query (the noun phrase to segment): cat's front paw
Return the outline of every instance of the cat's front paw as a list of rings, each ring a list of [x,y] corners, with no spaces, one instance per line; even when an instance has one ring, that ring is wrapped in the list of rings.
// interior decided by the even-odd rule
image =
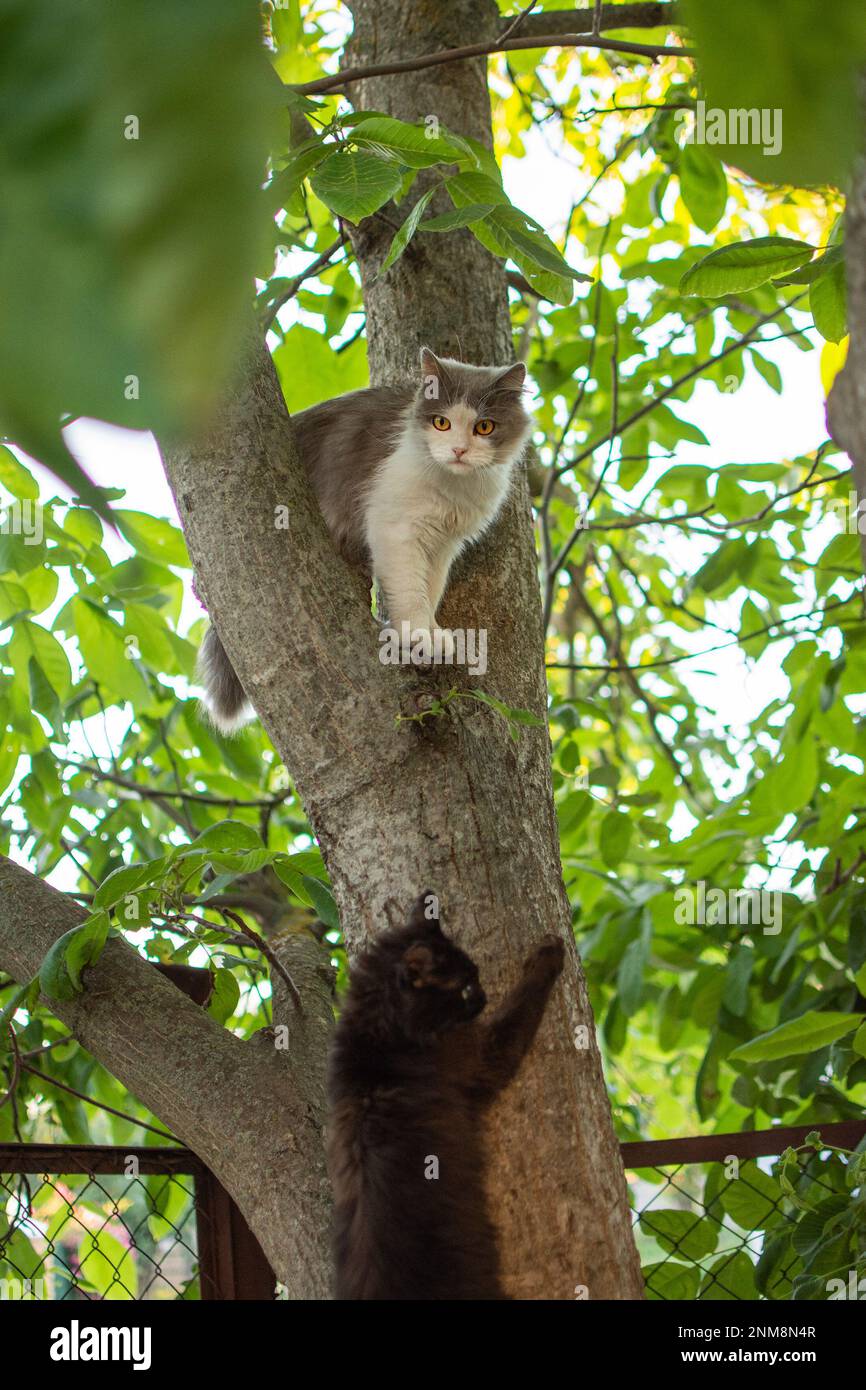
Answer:
[[[565,958],[565,946],[561,938],[551,935],[545,936],[527,959],[524,968],[525,972],[551,980],[556,979],[562,971]]]
[[[427,668],[443,664],[453,664],[456,649],[454,636],[450,630],[430,625],[414,625],[408,626],[404,624],[402,639],[403,661],[418,666]]]

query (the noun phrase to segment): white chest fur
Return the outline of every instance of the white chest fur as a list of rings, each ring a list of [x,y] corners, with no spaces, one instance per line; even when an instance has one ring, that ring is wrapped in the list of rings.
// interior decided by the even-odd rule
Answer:
[[[512,455],[501,462],[469,465],[463,470],[434,459],[416,422],[410,418],[397,445],[376,474],[366,500],[366,534],[374,573],[384,593],[390,623],[409,622],[412,627],[434,628],[436,612],[453,562],[464,546],[480,537],[496,518],[509,491],[515,462],[525,443],[521,438]]]

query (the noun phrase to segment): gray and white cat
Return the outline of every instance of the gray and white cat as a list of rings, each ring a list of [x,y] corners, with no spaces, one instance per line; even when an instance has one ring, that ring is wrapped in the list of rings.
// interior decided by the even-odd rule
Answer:
[[[421,350],[421,384],[357,390],[293,415],[295,441],[337,550],[350,562],[364,566],[377,582],[384,597],[388,621],[397,631],[423,632],[430,643],[438,640],[446,660],[453,647],[450,633],[436,629],[436,614],[453,562],[466,545],[479,538],[495,519],[509,491],[512,473],[531,433],[531,421],[521,401],[526,369],[521,362],[505,368],[474,366],[436,356],[427,348]],[[250,717],[244,691],[212,626],[202,645],[200,668],[210,718],[221,732],[231,733]]]

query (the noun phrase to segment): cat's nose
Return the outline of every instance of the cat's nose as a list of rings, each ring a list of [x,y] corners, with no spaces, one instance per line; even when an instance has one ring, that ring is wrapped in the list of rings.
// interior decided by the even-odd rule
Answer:
[[[453,446],[452,451],[454,455],[458,460],[462,458],[467,451],[467,447],[459,447]]]

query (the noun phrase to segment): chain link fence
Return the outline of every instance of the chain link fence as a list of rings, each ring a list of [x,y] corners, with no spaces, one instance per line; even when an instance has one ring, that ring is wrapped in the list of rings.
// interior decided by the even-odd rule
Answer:
[[[195,1155],[180,1148],[115,1149],[101,1146],[0,1145],[0,1300],[80,1301],[93,1300],[173,1300],[273,1298],[276,1280],[235,1203]]]
[[[813,1127],[622,1146],[634,1214],[635,1232],[650,1300],[792,1300],[866,1296],[866,1280],[861,1294],[856,1291],[866,1268],[866,1215],[864,1211],[862,1178],[855,1168],[856,1159],[840,1147],[862,1145],[866,1124],[854,1122]],[[818,1129],[825,1147],[810,1145],[783,1168],[779,1155],[804,1143]]]
[[[779,1154],[806,1143],[810,1127],[621,1145],[648,1297],[659,1300],[779,1300],[866,1296],[866,1121],[820,1126],[821,1140],[783,1168]],[[195,1154],[180,1148],[41,1145],[0,1145],[0,1299],[82,1300],[273,1299],[275,1276],[234,1202]]]
[[[57,1301],[100,1299],[143,1300],[199,1298],[198,1263],[194,1179],[175,1175],[134,1176],[85,1174],[64,1176],[16,1174],[0,1176],[0,1196],[7,1226],[0,1234],[0,1296]]]

